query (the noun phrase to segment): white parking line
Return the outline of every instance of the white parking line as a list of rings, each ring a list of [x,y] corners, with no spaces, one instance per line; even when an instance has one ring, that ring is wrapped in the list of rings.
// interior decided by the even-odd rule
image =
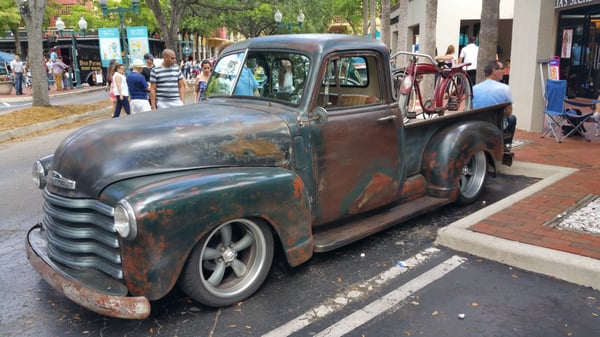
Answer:
[[[356,300],[362,298],[366,298],[368,294],[373,292],[390,281],[404,273],[411,268],[421,264],[440,251],[439,249],[431,247],[404,261],[400,261],[393,267],[362,283],[349,287],[350,290],[327,300],[322,304],[313,308],[289,322],[263,335],[263,337],[279,337],[288,336],[300,330],[314,322],[342,309],[352,300]]]
[[[412,294],[439,279],[466,261],[466,258],[454,256],[441,264],[424,273],[400,287],[382,297],[359,310],[347,316],[333,325],[315,335],[315,337],[341,337],[383,313],[392,310],[396,311],[399,307],[398,304]]]

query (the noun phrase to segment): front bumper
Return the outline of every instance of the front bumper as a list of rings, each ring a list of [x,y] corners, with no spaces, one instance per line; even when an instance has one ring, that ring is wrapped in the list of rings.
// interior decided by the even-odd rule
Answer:
[[[29,230],[26,240],[26,253],[30,262],[48,284],[74,302],[91,311],[108,316],[127,319],[142,319],[149,316],[151,309],[149,300],[142,296],[127,296],[128,292],[126,287],[112,278],[100,272],[92,270],[76,270],[59,265],[50,260],[46,253],[46,242],[42,234],[42,224],[38,223]]]

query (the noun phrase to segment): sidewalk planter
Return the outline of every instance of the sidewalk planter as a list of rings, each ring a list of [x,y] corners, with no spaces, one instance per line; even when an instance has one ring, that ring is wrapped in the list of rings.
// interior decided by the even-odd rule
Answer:
[[[12,81],[0,81],[0,95],[6,95],[11,93],[13,85]]]

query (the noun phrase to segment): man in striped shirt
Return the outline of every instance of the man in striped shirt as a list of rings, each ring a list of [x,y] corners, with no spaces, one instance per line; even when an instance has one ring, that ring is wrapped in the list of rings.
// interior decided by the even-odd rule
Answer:
[[[180,69],[177,64],[175,52],[170,49],[165,49],[162,53],[163,61],[161,66],[152,68],[150,78],[151,89],[150,94],[151,108],[153,110],[184,105],[185,89],[185,79]]]

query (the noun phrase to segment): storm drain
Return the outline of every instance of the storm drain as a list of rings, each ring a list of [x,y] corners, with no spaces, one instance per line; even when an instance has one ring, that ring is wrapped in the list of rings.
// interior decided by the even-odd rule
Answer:
[[[589,234],[600,234],[600,196],[589,194],[574,205],[545,224],[547,225],[562,229],[572,230]]]

